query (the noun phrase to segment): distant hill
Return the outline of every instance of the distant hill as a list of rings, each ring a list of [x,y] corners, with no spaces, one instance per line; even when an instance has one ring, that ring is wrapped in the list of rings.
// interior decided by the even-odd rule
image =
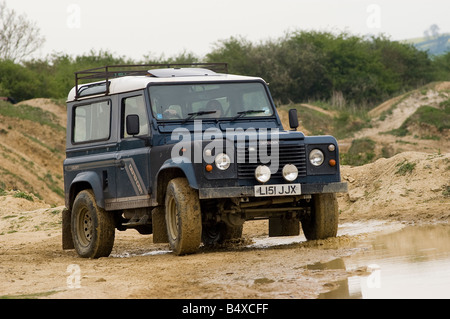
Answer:
[[[409,39],[404,41],[406,43],[410,43],[414,45],[418,49],[424,51],[428,51],[432,55],[439,55],[444,54],[450,51],[450,33],[448,33],[435,36]]]
[[[298,111],[300,126],[299,130],[308,135],[332,135],[337,138],[340,148],[342,164],[351,165],[362,165],[376,160],[383,157],[388,158],[400,153],[407,151],[430,153],[450,153],[450,82],[434,82],[419,88],[402,94],[387,101],[372,109],[367,115],[368,119],[360,118],[355,114],[349,114],[346,110],[331,109],[321,110],[321,105],[297,104],[285,105],[278,108],[284,128],[289,128],[288,119],[288,110],[295,107]]]

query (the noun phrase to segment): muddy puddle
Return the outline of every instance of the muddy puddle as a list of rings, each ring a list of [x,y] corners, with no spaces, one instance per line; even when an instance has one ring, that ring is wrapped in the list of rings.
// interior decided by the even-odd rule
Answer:
[[[200,263],[210,265],[201,270],[202,276],[196,279],[200,286],[215,284],[225,291],[232,282],[230,296],[236,297],[236,289],[240,287],[245,290],[255,289],[251,297],[278,298],[285,295],[291,298],[309,298],[314,295],[313,289],[302,294],[296,294],[299,287],[309,287],[310,282],[320,281],[319,290],[328,292],[323,293],[317,292],[320,299],[394,299],[398,298],[403,299],[446,299],[450,298],[450,225],[446,224],[423,226],[408,226],[403,223],[372,220],[340,224],[338,234],[341,239],[334,242],[333,246],[301,246],[306,240],[303,235],[290,237],[270,237],[260,234],[252,237],[251,242],[242,246],[222,250],[202,251],[198,254],[179,259],[184,263],[185,272],[190,269],[194,275],[200,271],[192,265]],[[152,245],[146,249],[117,250],[112,259],[138,257],[135,261],[148,257],[157,259],[159,263],[163,261],[171,262],[170,251],[167,245]],[[225,280],[222,276],[223,269],[216,273],[214,266],[217,259],[226,260]],[[252,264],[252,271],[243,270],[242,261],[245,255],[245,265]],[[266,285],[258,285],[260,277],[268,281]],[[311,263],[297,264],[304,262],[303,258],[311,259]],[[336,254],[336,259],[329,259],[330,254]],[[327,262],[317,262],[313,260],[332,260]],[[283,260],[282,265],[273,255]],[[218,297],[223,297],[225,292],[221,291]],[[288,260],[284,259],[289,255],[293,257]]]
[[[450,299],[450,225],[434,225],[432,226],[409,226],[395,232],[378,236],[370,241],[368,250],[348,257],[336,259],[327,263],[319,263],[307,266],[310,269],[322,270],[331,269],[344,269],[351,275],[346,279],[340,282],[330,283],[330,287],[337,287],[319,296],[320,299],[348,298],[353,299],[394,299],[398,298],[405,299],[426,299],[430,298],[439,299]]]
[[[370,221],[346,223],[339,225],[338,236],[354,236],[362,234],[377,232],[390,232],[401,229],[405,226],[402,223],[388,222],[376,220]],[[299,236],[278,237],[256,236],[250,239],[251,243],[242,246],[242,248],[247,248],[262,249],[305,242],[307,241],[304,235],[300,234]],[[141,248],[136,251],[122,251],[118,253],[111,253],[110,257],[115,258],[126,258],[140,256],[146,256],[166,254],[172,253],[172,251],[168,249],[168,245],[152,245],[154,246],[144,251]]]

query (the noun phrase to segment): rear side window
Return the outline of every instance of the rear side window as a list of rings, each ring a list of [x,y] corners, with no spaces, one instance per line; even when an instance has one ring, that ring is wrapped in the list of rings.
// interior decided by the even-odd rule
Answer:
[[[76,143],[80,143],[103,140],[109,139],[110,135],[111,111],[111,101],[102,101],[94,103],[76,106],[74,109],[73,142]]]

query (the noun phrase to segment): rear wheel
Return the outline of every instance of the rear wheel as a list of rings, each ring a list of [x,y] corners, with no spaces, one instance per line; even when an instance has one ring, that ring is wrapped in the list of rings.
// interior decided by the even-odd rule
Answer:
[[[201,243],[202,225],[200,203],[197,191],[190,187],[186,178],[175,178],[168,183],[165,201],[165,212],[168,238],[170,247],[176,255],[195,253],[198,249]]]
[[[312,201],[311,214],[303,219],[301,222],[303,231],[307,240],[312,240],[323,239],[337,236],[338,222],[339,216],[337,199],[335,194],[317,194],[313,196]]]
[[[77,196],[73,205],[71,220],[71,228],[74,247],[79,256],[86,258],[93,258],[106,257],[110,254],[114,244],[115,234],[115,226],[114,215],[97,206],[92,190],[82,190]]]

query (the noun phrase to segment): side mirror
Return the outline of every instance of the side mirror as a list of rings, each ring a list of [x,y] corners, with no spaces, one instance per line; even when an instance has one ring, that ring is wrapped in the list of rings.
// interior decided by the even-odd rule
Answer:
[[[133,136],[138,135],[140,131],[139,116],[135,114],[131,114],[126,117],[126,130],[128,135]]]
[[[296,131],[299,125],[298,121],[298,117],[297,110],[295,109],[290,109],[289,112],[289,124],[291,129]]]

